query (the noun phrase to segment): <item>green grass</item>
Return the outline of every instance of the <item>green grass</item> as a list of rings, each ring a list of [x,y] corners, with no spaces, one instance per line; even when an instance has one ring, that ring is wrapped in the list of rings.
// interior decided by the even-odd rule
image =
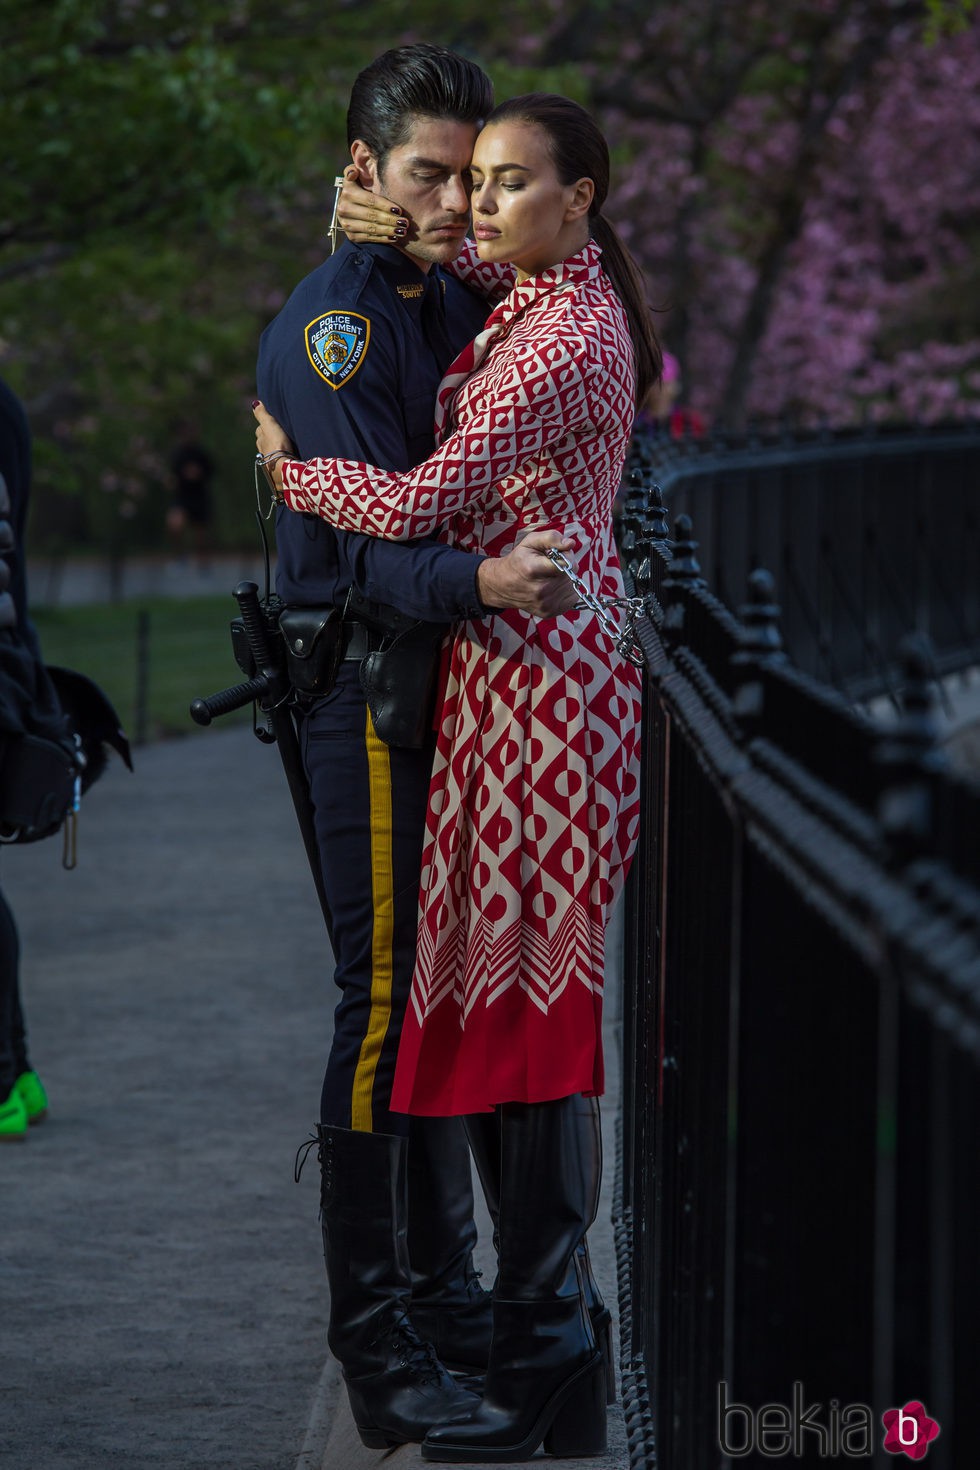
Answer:
[[[31,610],[46,663],[77,669],[100,685],[114,705],[130,740],[150,740],[202,732],[187,712],[192,699],[238,683],[244,678],[233,659],[228,625],[237,608],[231,596],[181,599],[149,598],[137,601],[66,608],[42,608]],[[145,717],[141,720],[138,705],[139,622],[141,611],[147,617]],[[221,719],[221,725],[251,721],[251,705]]]

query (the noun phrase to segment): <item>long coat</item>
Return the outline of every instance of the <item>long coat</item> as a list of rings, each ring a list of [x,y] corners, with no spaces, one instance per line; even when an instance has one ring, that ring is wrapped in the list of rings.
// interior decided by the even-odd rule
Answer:
[[[451,633],[423,857],[418,953],[411,1002],[405,1019],[392,1098],[394,1111],[442,1115],[485,1111],[504,1101],[536,1101],[603,1091],[601,1016],[605,925],[634,851],[638,824],[639,675],[618,655],[593,614],[583,608],[545,621],[511,609],[456,625]],[[623,308],[601,266],[601,250],[591,241],[582,252],[515,286],[443,379],[437,416],[443,440],[433,455],[414,470],[400,475],[343,459],[284,463],[286,504],[352,530],[397,540],[440,533],[457,546],[499,557],[524,530],[554,527],[570,537],[577,571],[596,593],[622,596],[623,588],[612,532],[612,513],[635,409],[633,355]]]

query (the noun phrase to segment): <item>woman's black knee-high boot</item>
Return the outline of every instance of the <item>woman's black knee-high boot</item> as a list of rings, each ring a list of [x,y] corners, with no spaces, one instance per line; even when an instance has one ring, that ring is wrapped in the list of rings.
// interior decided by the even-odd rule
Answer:
[[[498,1227],[500,1176],[500,1109],[493,1113],[468,1116],[465,1120],[467,1134],[494,1227],[494,1248],[498,1247]],[[591,1319],[596,1342],[603,1357],[606,1379],[606,1403],[616,1403],[616,1373],[611,1314],[602,1297],[593,1274],[587,1238],[583,1238],[577,1249],[578,1262],[584,1302]],[[602,1158],[601,1131],[598,1100],[578,1096],[574,1099],[577,1122],[582,1132],[582,1148],[593,1149],[594,1159],[593,1167],[597,1179],[601,1178]]]
[[[579,1457],[602,1454],[606,1445],[605,1372],[582,1296],[577,1252],[595,1215],[598,1187],[597,1158],[581,1126],[577,1097],[536,1104],[505,1104],[500,1108],[501,1140],[498,1273],[493,1295],[493,1335],[484,1398],[469,1419],[432,1429],[423,1441],[422,1458],[433,1462],[495,1463],[528,1459],[542,1443],[550,1454]]]
[[[470,1150],[460,1117],[413,1117],[410,1121],[408,1156],[408,1244],[412,1284],[411,1317],[418,1334],[433,1345],[441,1361],[452,1370],[483,1374],[487,1366],[491,1333],[491,1302],[471,1259],[477,1236],[473,1213]]]
[[[578,1263],[584,1301],[590,1316],[597,1344],[603,1356],[606,1382],[606,1402],[610,1405],[616,1402],[616,1372],[613,1342],[611,1312],[604,1302],[593,1274],[587,1238],[584,1238],[578,1250]],[[602,1151],[601,1124],[598,1099],[579,1096],[575,1098],[579,1126],[583,1132],[583,1146],[592,1148],[594,1156],[594,1169],[597,1182],[596,1208],[598,1204],[598,1185],[602,1172]]]
[[[330,1293],[329,1347],[343,1369],[355,1425],[364,1445],[378,1449],[421,1440],[431,1425],[467,1415],[479,1400],[454,1382],[428,1342],[421,1340],[409,1317],[411,1282],[407,1244],[406,1139],[318,1125],[323,1246]]]

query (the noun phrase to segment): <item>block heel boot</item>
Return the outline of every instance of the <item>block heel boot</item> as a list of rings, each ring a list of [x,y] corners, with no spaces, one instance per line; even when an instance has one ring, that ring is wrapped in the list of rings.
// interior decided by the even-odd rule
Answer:
[[[475,1395],[456,1384],[429,1343],[420,1337],[410,1318],[411,1282],[407,1242],[407,1139],[355,1131],[320,1124],[317,1129],[323,1250],[330,1293],[328,1345],[342,1368],[355,1426],[365,1447],[384,1449],[408,1442],[420,1442],[431,1425],[467,1416],[480,1402]]]
[[[543,1446],[546,1453],[559,1458],[582,1458],[599,1456],[605,1453],[607,1446],[606,1419],[606,1384],[604,1367],[582,1369],[569,1384],[543,1438]]]
[[[493,1113],[468,1116],[465,1120],[467,1135],[494,1228],[493,1245],[498,1249],[499,1235],[498,1226],[500,1179],[500,1109]],[[583,1298],[591,1319],[595,1338],[604,1362],[607,1405],[617,1402],[616,1361],[611,1314],[603,1299],[593,1274],[587,1238],[583,1238],[577,1250]],[[594,1150],[593,1168],[597,1179],[601,1180],[602,1158],[601,1133],[598,1100],[576,1096],[575,1116],[582,1133],[582,1146]]]
[[[598,1185],[596,1156],[579,1121],[576,1097],[535,1104],[501,1105],[498,1273],[493,1293],[493,1330],[485,1391],[479,1406],[467,1419],[432,1428],[422,1443],[422,1459],[445,1463],[506,1463],[529,1459],[546,1439],[561,1446],[564,1454],[577,1458],[603,1454],[606,1446],[605,1370],[583,1299],[578,1249],[595,1214]]]
[[[494,1300],[494,1337],[484,1399],[471,1420],[431,1429],[422,1444],[422,1458],[428,1462],[459,1463],[507,1463],[530,1461],[542,1443],[548,1452],[572,1459],[602,1455],[607,1447],[604,1367],[587,1331],[582,1307],[570,1308],[568,1302],[507,1302]]]

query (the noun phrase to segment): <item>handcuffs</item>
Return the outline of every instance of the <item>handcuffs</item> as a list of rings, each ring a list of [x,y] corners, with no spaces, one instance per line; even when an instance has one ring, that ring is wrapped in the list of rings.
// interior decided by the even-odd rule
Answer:
[[[643,650],[636,637],[635,628],[637,618],[644,609],[643,598],[600,597],[591,591],[562,552],[554,548],[548,548],[545,553],[557,568],[563,571],[572,583],[579,595],[578,607],[585,607],[596,614],[604,630],[611,638],[617,651],[628,662],[636,667],[642,667],[645,661]],[[626,610],[621,628],[608,610],[614,606]]]
[[[276,483],[270,467],[274,463],[280,459],[294,459],[293,451],[275,450],[266,455],[259,452],[255,455],[256,475],[256,488],[258,492],[258,473],[261,469],[272,495],[273,505],[279,505],[284,503],[284,492]]]

